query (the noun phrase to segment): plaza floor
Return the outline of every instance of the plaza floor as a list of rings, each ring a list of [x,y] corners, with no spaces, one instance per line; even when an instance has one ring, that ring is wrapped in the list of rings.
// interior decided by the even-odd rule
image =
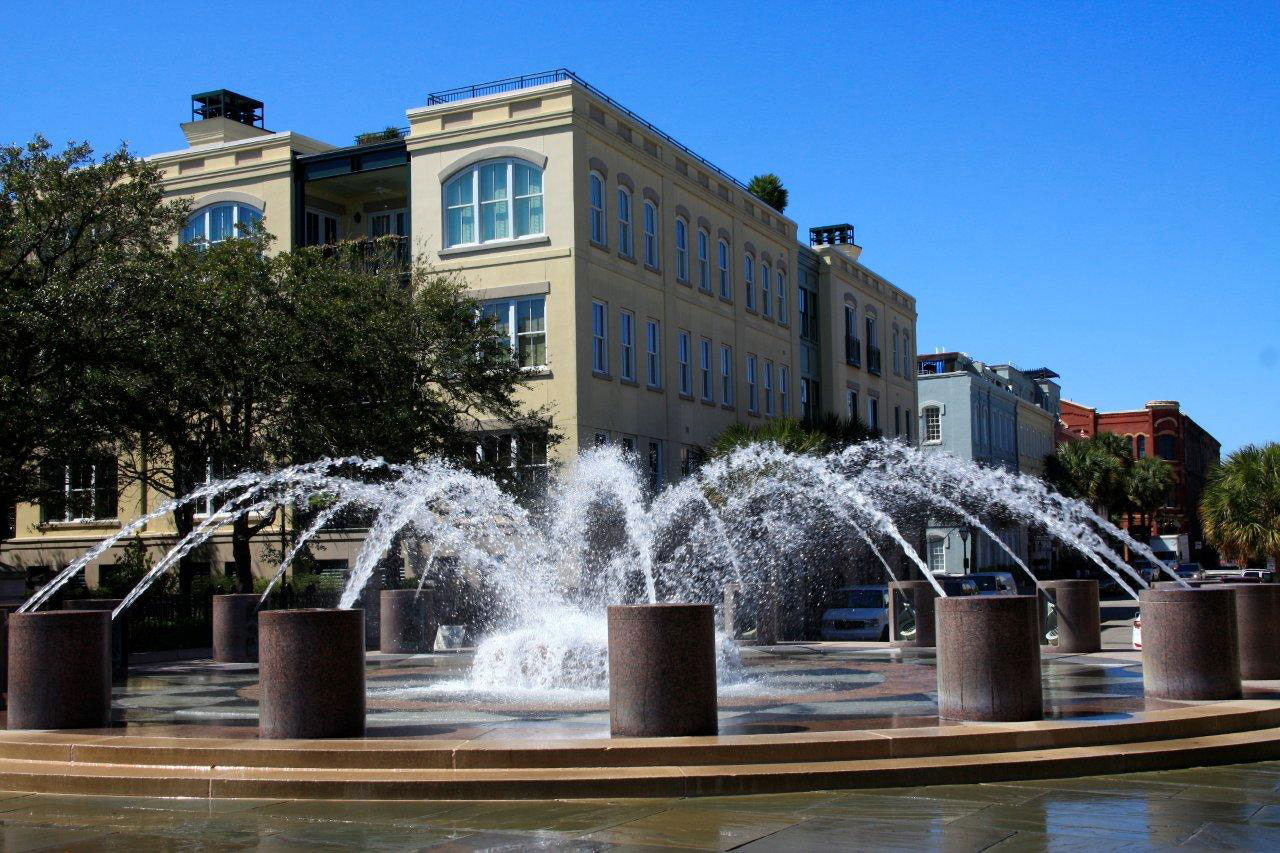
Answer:
[[[1101,851],[1189,848],[1280,850],[1280,761],[1245,765],[1029,782],[687,799],[484,802],[392,802],[148,799],[0,794],[0,849],[7,851],[62,850],[309,850],[335,848],[374,850],[787,850],[857,849],[978,851],[1061,850]]]

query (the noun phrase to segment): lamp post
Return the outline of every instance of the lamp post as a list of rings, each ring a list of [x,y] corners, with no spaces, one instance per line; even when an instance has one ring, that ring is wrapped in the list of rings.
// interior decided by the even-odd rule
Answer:
[[[962,544],[963,568],[964,574],[968,574],[970,569],[970,560],[968,548],[968,543],[970,532],[967,526],[961,526],[958,531]]]

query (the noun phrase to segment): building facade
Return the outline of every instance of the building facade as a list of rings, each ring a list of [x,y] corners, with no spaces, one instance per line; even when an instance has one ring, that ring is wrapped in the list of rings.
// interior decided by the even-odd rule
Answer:
[[[280,249],[386,237],[400,238],[404,259],[460,275],[509,341],[528,379],[520,400],[550,412],[561,441],[555,446],[518,447],[500,422],[488,423],[477,447],[519,466],[542,467],[570,459],[582,448],[611,443],[633,452],[655,490],[689,472],[712,439],[729,424],[824,412],[855,413],[887,434],[911,437],[916,406],[914,375],[905,356],[915,342],[915,299],[862,264],[851,226],[812,230],[809,247],[797,241],[797,223],[746,192],[742,184],[578,78],[561,71],[429,95],[426,105],[407,110],[408,128],[360,137],[355,146],[336,146],[291,131],[273,132],[263,127],[261,102],[222,90],[194,96],[191,121],[182,125],[187,147],[148,158],[160,169],[169,197],[189,200],[193,213],[180,239],[217,241],[234,235],[239,224],[261,221]],[[66,475],[71,490],[87,488],[96,498],[55,520],[39,507],[19,506],[4,558],[19,565],[57,568],[167,496],[115,490],[112,460],[99,460]],[[324,556],[336,564],[350,561],[361,538],[355,533],[333,537]],[[173,535],[163,518],[145,531],[157,543]],[[846,316],[851,310],[856,328],[851,349]],[[217,556],[227,550],[221,533],[212,546]]]
[[[944,452],[978,464],[1037,475],[1043,473],[1045,457],[1053,452],[1060,397],[1057,374],[1046,368],[1024,371],[1009,364],[987,365],[959,351],[916,356],[919,388],[919,440],[923,452]],[[931,523],[926,534],[926,552],[932,572],[954,574],[1015,565],[1008,552],[980,530],[972,530],[961,523]],[[1047,566],[1052,554],[1048,543],[1032,539],[1022,525],[992,529],[1004,544],[1034,569]]]
[[[1198,510],[1208,472],[1220,462],[1221,444],[1181,409],[1178,401],[1157,400],[1149,402],[1140,410],[1101,412],[1094,408],[1063,400],[1061,418],[1066,431],[1076,438],[1086,438],[1105,432],[1124,436],[1129,443],[1133,458],[1158,457],[1169,463],[1174,475],[1175,485],[1153,529],[1127,517],[1119,521],[1137,538],[1145,539],[1162,559],[1217,565],[1217,554],[1204,540]]]

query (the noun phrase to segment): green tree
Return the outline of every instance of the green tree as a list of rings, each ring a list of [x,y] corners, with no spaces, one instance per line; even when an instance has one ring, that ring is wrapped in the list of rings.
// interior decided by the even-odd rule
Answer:
[[[1123,512],[1127,507],[1128,498],[1126,493],[1128,470],[1131,460],[1121,443],[1114,442],[1115,437],[1101,434],[1088,439],[1063,445],[1046,459],[1046,479],[1065,495],[1086,501],[1098,511],[1107,514]]]
[[[879,437],[880,433],[856,418],[846,418],[831,414],[823,414],[807,421],[784,418],[775,418],[755,426],[736,422],[716,436],[709,450],[710,457],[725,456],[742,447],[753,444],[774,443],[790,453],[801,454],[821,454],[840,450],[851,445]]]
[[[1222,555],[1243,565],[1252,559],[1270,558],[1280,563],[1280,443],[1271,442],[1265,445],[1247,445],[1229,455],[1225,461],[1211,472],[1200,504],[1200,514],[1206,537]]]
[[[1139,523],[1154,528],[1154,520],[1158,512],[1165,504],[1174,485],[1174,475],[1171,467],[1165,460],[1154,457],[1145,457],[1134,462],[1127,473],[1126,484],[1126,495],[1130,509],[1139,516]]]
[[[778,175],[771,173],[754,176],[747,184],[748,191],[780,213],[784,211],[788,202],[788,192]]]
[[[29,144],[0,149],[0,364],[0,506],[47,497],[40,474],[41,467],[101,453],[114,456],[114,444],[122,437],[137,340],[139,293],[152,284],[184,215],[181,205],[165,203],[157,170],[121,148],[97,160],[88,144],[71,144],[58,154],[42,136],[36,136]]]

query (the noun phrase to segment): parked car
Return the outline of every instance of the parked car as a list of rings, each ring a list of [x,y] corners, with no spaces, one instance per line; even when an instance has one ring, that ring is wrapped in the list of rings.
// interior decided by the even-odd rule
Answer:
[[[821,632],[822,640],[843,640],[884,641],[889,639],[888,613],[889,599],[888,587],[884,585],[867,585],[844,588],[838,591],[843,598],[842,606],[829,609],[823,614]]]
[[[989,596],[996,595],[1017,595],[1017,585],[1011,572],[986,572],[972,574],[967,576],[973,580],[977,587],[977,594]]]
[[[1276,583],[1276,576],[1274,571],[1263,569],[1247,569],[1242,572],[1242,577],[1246,579],[1255,579],[1259,582],[1264,583]]]
[[[947,596],[956,596],[975,595],[979,594],[978,585],[972,574],[967,576],[953,576],[939,577],[938,580]]]
[[[1206,573],[1199,563],[1181,563],[1176,566],[1175,570],[1178,576],[1185,580],[1202,580],[1206,578]]]

